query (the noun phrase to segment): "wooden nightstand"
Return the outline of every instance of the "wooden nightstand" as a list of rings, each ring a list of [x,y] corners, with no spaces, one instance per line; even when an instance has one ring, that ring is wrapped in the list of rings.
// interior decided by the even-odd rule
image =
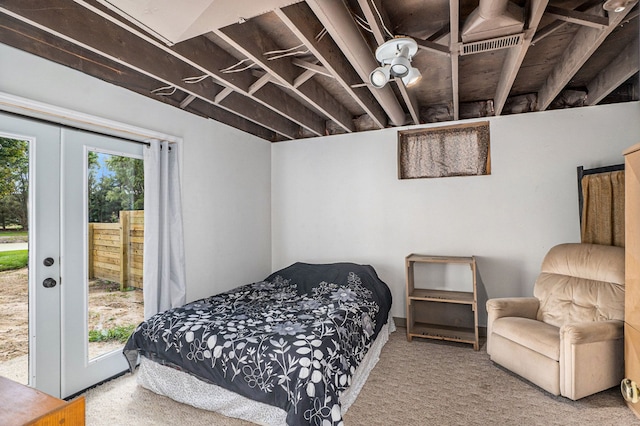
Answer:
[[[85,424],[85,401],[83,396],[69,402],[53,397],[35,389],[15,382],[0,376],[0,398],[2,409],[0,409],[0,425],[7,426],[18,426],[27,425],[50,426],[66,425],[71,426],[81,426]]]

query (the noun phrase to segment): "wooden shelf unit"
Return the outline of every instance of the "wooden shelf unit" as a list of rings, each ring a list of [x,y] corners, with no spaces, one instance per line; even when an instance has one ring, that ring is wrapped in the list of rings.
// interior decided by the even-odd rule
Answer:
[[[407,326],[407,340],[411,341],[413,337],[427,338],[473,344],[474,351],[479,349],[476,278],[476,261],[474,256],[467,257],[453,256],[434,256],[415,254],[410,254],[405,258],[406,278],[406,304]],[[420,287],[416,288],[414,267],[416,263],[449,264],[466,264],[470,267],[472,278],[469,282],[469,291],[456,291],[433,289],[429,288],[429,283],[423,283],[427,288]]]

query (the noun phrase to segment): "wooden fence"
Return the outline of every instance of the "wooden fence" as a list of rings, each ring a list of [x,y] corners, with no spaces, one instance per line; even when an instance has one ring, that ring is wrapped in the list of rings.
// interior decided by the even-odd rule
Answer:
[[[119,218],[119,223],[89,223],[89,279],[103,279],[120,283],[120,290],[130,287],[142,288],[143,264],[144,211],[120,211]]]

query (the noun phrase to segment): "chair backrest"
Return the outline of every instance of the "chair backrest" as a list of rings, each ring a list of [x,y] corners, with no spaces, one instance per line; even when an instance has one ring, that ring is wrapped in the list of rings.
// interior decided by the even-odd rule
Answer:
[[[592,244],[569,243],[555,246],[548,252],[543,261],[540,274],[534,286],[534,296],[540,300],[540,306],[537,315],[538,320],[559,327],[568,323],[608,320],[624,320],[625,248]]]

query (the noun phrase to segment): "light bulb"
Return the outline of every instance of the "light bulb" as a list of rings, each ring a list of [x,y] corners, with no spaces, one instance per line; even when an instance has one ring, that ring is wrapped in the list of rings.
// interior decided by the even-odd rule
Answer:
[[[403,77],[408,74],[411,67],[410,62],[408,58],[408,46],[404,46],[397,51],[395,56],[391,62],[391,74],[395,77]]]
[[[401,78],[403,82],[405,86],[406,87],[410,87],[417,83],[421,78],[422,77],[420,72],[417,68],[411,67],[411,68],[406,76]]]
[[[390,71],[389,66],[382,66],[384,67],[379,67],[373,70],[370,74],[369,78],[372,85],[377,88],[381,88],[389,81]]]

